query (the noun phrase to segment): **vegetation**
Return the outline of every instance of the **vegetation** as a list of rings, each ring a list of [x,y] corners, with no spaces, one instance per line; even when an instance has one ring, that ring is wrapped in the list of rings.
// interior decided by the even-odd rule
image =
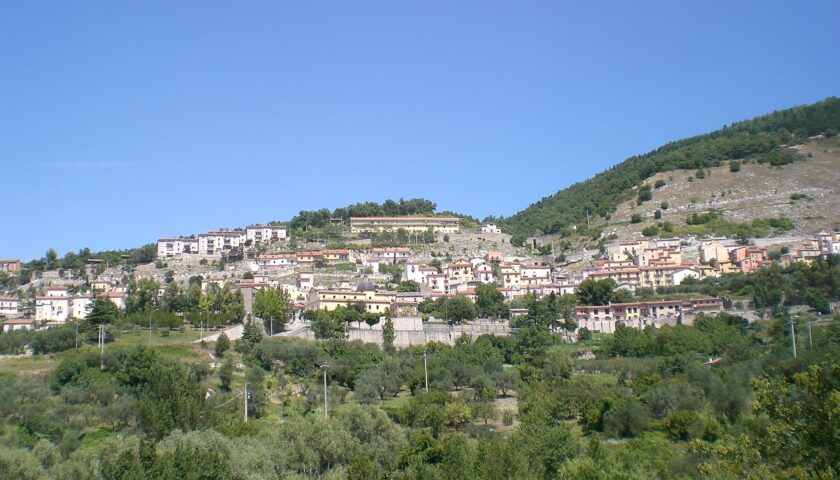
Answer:
[[[797,158],[795,153],[783,146],[804,142],[812,135],[840,130],[840,99],[832,97],[816,104],[788,109],[734,124],[714,132],[670,143],[644,155],[632,157],[584,182],[575,184],[551,196],[546,197],[508,219],[495,219],[513,233],[526,236],[541,233],[549,234],[568,232],[572,226],[585,225],[587,213],[608,217],[620,202],[632,198],[632,190],[656,173],[680,169],[705,169],[730,160],[743,161],[748,160],[775,165],[789,163]],[[639,190],[639,204],[648,195]]]

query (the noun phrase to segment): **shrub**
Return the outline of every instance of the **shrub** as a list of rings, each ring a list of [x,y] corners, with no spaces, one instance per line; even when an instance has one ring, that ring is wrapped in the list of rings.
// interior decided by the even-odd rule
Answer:
[[[667,210],[669,207],[669,202],[665,201],[662,201],[660,205],[661,210]]]
[[[658,189],[665,186],[666,184],[665,180],[661,179],[660,179],[656,181],[654,185],[654,188]]]
[[[741,163],[738,161],[734,161],[734,160],[729,163],[729,168],[730,172],[739,172],[741,168]]]
[[[638,195],[637,204],[641,205],[644,202],[652,199],[651,185],[643,185],[640,189]]]
[[[643,218],[643,215],[639,213],[635,213],[631,215],[631,223],[635,224],[638,223],[642,222]]]
[[[646,237],[650,237],[658,235],[660,232],[660,230],[658,226],[650,226],[646,227],[642,230],[642,234]]]
[[[654,218],[657,219],[661,219],[662,217],[662,211],[660,210],[656,210],[654,214]]]

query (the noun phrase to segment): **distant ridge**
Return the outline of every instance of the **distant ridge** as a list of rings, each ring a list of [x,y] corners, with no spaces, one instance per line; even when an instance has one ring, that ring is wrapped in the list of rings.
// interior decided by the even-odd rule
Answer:
[[[619,203],[634,196],[634,188],[656,173],[680,169],[696,169],[717,166],[728,160],[754,159],[776,165],[791,163],[797,159],[797,155],[783,146],[800,143],[815,135],[835,136],[840,130],[840,98],[830,97],[820,102],[779,111],[737,123],[713,132],[669,143],[644,155],[631,157],[586,181],[577,183],[540,200],[510,217],[499,220],[509,232],[520,235],[557,234],[572,226],[586,224],[587,215],[605,217],[612,214]]]

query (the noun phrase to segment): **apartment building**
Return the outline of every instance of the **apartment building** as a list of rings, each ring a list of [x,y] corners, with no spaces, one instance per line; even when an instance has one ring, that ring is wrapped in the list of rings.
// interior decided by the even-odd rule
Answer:
[[[733,249],[729,253],[730,261],[743,273],[750,274],[762,267],[767,260],[766,249],[753,246],[744,246]]]
[[[223,253],[235,248],[244,247],[246,236],[244,231],[213,231],[205,233],[199,234],[198,239],[198,247],[200,255],[209,256],[219,256]]]
[[[406,216],[402,217],[350,217],[351,233],[364,233],[403,230],[407,232],[425,232],[430,228],[437,233],[457,233],[460,228],[460,219],[456,217],[435,217]]]
[[[502,288],[519,288],[521,284],[521,266],[517,263],[500,263],[499,267],[501,284]]]
[[[473,275],[474,279],[482,283],[491,283],[495,281],[495,277],[493,272],[493,268],[489,265],[485,263],[481,263],[474,266],[473,271]]]
[[[245,241],[250,243],[248,245],[254,245],[265,242],[270,242],[280,240],[285,240],[287,237],[287,227],[284,225],[267,225],[257,224],[255,225],[250,225],[245,228]]]
[[[618,324],[640,329],[650,326],[659,327],[663,325],[675,325],[683,322],[683,317],[690,314],[692,319],[695,314],[702,313],[710,314],[722,312],[723,308],[722,300],[718,298],[700,298],[686,301],[680,300],[665,300],[645,302],[620,303],[596,306],[581,306],[575,307],[575,318],[579,328],[586,328],[592,331],[608,333],[614,333],[615,329]]]
[[[3,332],[9,332],[19,330],[35,330],[35,320],[29,319],[17,319],[13,320],[9,319],[3,322]]]
[[[447,276],[450,282],[464,282],[473,279],[472,264],[468,261],[464,259],[458,259],[444,267],[444,272]]]
[[[551,282],[551,268],[544,265],[531,264],[529,265],[522,265],[520,271],[520,285],[528,289],[547,284]]]
[[[195,238],[181,237],[177,237],[175,238],[162,238],[157,240],[157,254],[158,258],[178,258],[184,255],[199,254],[199,240]]]

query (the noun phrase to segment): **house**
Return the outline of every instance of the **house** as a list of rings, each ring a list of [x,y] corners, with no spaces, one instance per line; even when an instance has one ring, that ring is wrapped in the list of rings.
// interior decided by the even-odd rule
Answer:
[[[396,292],[380,291],[358,291],[357,290],[312,290],[310,293],[310,300],[309,305],[314,309],[319,310],[332,311],[339,307],[349,307],[355,304],[359,303],[363,304],[366,313],[375,313],[384,314],[389,310],[391,305],[396,299]]]
[[[31,319],[20,319],[12,320],[11,319],[3,321],[3,333],[18,330],[35,330],[35,320]]]
[[[158,258],[179,258],[184,255],[199,254],[199,240],[195,238],[183,237],[177,237],[175,238],[160,238],[157,242],[157,254]]]
[[[489,264],[491,264],[494,262],[501,262],[502,260],[502,256],[501,252],[497,251],[488,251],[484,257],[484,261]]]
[[[521,284],[521,268],[519,263],[500,263],[499,267],[501,284],[505,288],[518,288]]]
[[[450,282],[460,282],[472,279],[472,264],[468,261],[464,259],[458,259],[444,267],[444,272],[447,276]]]
[[[403,230],[407,232],[425,232],[430,228],[437,233],[457,233],[460,228],[460,219],[457,217],[433,217],[411,216],[405,216],[401,217],[350,217],[351,233],[364,233]]]
[[[821,255],[840,254],[840,232],[832,232],[830,233],[823,231],[815,235],[816,242],[821,254]],[[0,268],[2,265],[3,260],[0,260]]]
[[[493,270],[491,266],[485,263],[477,264],[473,269],[473,278],[478,281],[482,283],[490,283],[494,282],[494,277]]]
[[[17,316],[19,313],[19,301],[17,297],[0,296],[0,316],[8,317],[13,316]]]
[[[349,261],[350,257],[350,251],[345,249],[335,249],[331,250],[322,250],[318,252],[323,260],[329,263],[345,263]]]
[[[320,251],[311,251],[307,252],[298,252],[296,255],[296,260],[298,264],[313,264],[317,260],[322,258],[322,255]]]
[[[701,275],[698,271],[693,268],[686,268],[688,267],[675,270],[671,272],[672,280],[671,278],[672,285],[680,285],[686,278],[690,278],[699,279]]]
[[[200,255],[209,256],[218,256],[227,251],[237,248],[244,247],[246,239],[246,235],[244,231],[212,231],[205,233],[199,234],[198,239],[198,247]]]
[[[500,228],[496,225],[491,223],[482,224],[479,230],[479,233],[486,234],[498,234],[502,233]]]
[[[47,321],[64,322],[69,318],[71,310],[71,298],[68,296],[46,295],[48,296],[37,296],[35,304],[35,319],[39,321]]]
[[[313,271],[309,269],[301,269],[298,273],[298,287],[301,291],[306,292],[310,290],[314,287],[315,279],[315,275]]]
[[[124,310],[126,307],[126,296],[125,292],[117,291],[106,292],[105,296],[119,308]]]
[[[0,272],[11,273],[18,273],[21,269],[21,264],[20,260],[16,259],[0,259]]]
[[[424,286],[431,288],[435,292],[444,293],[448,291],[449,277],[445,274],[430,273],[425,276]]]
[[[403,272],[402,279],[408,281],[413,281],[419,284],[423,284],[423,275],[421,271],[422,266],[416,263],[411,262],[403,263]]]
[[[701,263],[712,263],[729,262],[729,251],[736,247],[732,245],[728,245],[716,240],[707,240],[701,242],[699,247],[700,259]]]
[[[394,248],[373,248],[368,257],[370,262],[383,263],[389,263],[396,264],[396,263],[409,260],[411,255],[409,248],[403,247],[398,247]]]
[[[745,274],[750,274],[762,267],[767,260],[766,249],[754,246],[744,246],[731,250],[729,253],[730,261],[737,266],[740,271]]]
[[[260,243],[276,241],[277,240],[285,240],[287,237],[287,227],[284,225],[267,225],[258,224],[254,225],[250,225],[245,228],[245,241],[250,245],[255,245]]]
[[[81,319],[86,318],[93,305],[93,299],[92,295],[80,295],[72,298],[70,302],[70,318]]]
[[[272,270],[276,270],[295,265],[297,264],[297,255],[294,253],[282,253],[278,254],[262,255],[257,257],[256,263],[259,269],[268,271]]]
[[[545,265],[531,264],[529,265],[522,265],[520,271],[520,285],[526,288],[535,287],[550,283],[551,268]]]

